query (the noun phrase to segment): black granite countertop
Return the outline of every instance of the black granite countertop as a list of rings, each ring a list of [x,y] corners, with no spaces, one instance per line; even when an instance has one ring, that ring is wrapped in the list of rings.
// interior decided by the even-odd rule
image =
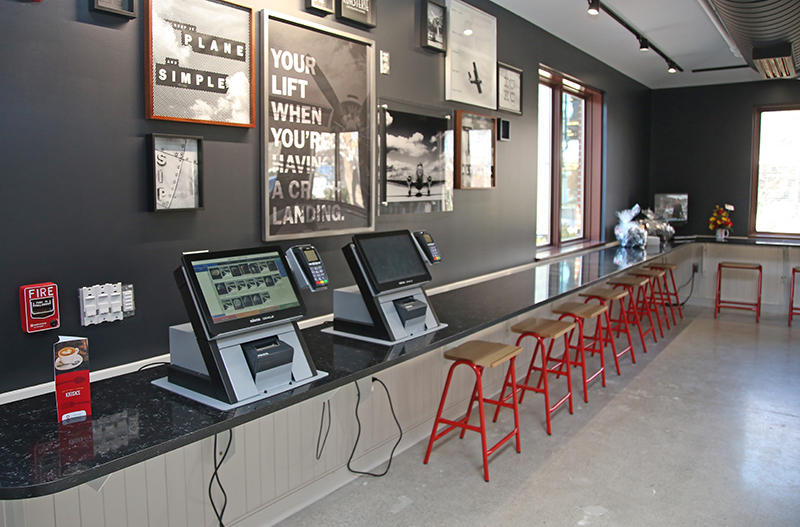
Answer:
[[[628,268],[680,248],[668,248],[658,252],[608,247],[573,256],[491,280],[431,296],[430,300],[440,320],[449,326],[435,333],[392,347],[366,343],[321,332],[328,324],[302,330],[317,369],[330,373],[325,378],[285,393],[228,411],[219,411],[152,385],[151,380],[165,376],[166,370],[163,366],[91,383],[93,419],[80,423],[57,425],[53,393],[0,406],[0,460],[0,499],[19,499],[55,493],[101,477],[316,396],[463,338],[623,271]]]

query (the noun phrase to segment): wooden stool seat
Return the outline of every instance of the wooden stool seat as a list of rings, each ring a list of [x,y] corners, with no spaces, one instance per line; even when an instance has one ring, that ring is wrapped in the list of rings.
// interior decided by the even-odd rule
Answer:
[[[761,269],[761,265],[757,264],[738,262],[720,262],[719,265],[724,268],[757,270]]]
[[[607,311],[607,306],[591,304],[586,304],[575,302],[567,302],[552,309],[552,313],[563,315],[571,315],[578,318],[585,319],[592,319]]]
[[[488,457],[513,437],[516,441],[516,452],[521,452],[518,404],[518,390],[516,380],[515,357],[522,351],[522,347],[483,341],[469,341],[445,352],[444,357],[455,362],[450,367],[424,460],[425,465],[429,462],[434,442],[457,428],[461,429],[460,437],[463,438],[467,430],[480,433],[482,442],[482,451],[485,481],[489,482]],[[442,417],[447,395],[455,369],[461,365],[465,365],[472,369],[476,378],[466,415],[462,418],[455,421]],[[487,444],[487,433],[484,402],[513,409],[515,426],[512,431],[490,448]],[[487,367],[493,368],[508,361],[509,365],[504,382],[511,387],[511,395],[497,400],[484,398],[482,380],[483,371]],[[480,420],[479,426],[469,424],[472,408],[477,403]],[[447,425],[439,432],[440,424]],[[512,402],[504,402],[510,398]]]
[[[648,268],[653,268],[667,270],[674,270],[678,268],[678,264],[666,263],[651,263],[643,267]]]
[[[488,367],[493,368],[503,363],[522,352],[522,347],[483,341],[469,341],[445,352],[443,358],[454,361],[463,360],[469,361],[480,367]]]
[[[644,277],[632,276],[621,276],[610,279],[607,283],[611,285],[615,285],[631,287],[640,287],[645,285],[648,281],[648,279]]]
[[[715,303],[714,318],[716,318],[722,308],[756,311],[756,323],[760,321],[761,303],[762,281],[763,273],[762,266],[758,264],[746,262],[720,262],[718,266],[715,299]],[[722,273],[723,269],[752,270],[757,271],[758,275],[757,286],[757,297],[755,302],[746,302],[721,299],[722,277]]]
[[[657,278],[662,278],[665,274],[665,270],[659,269],[641,268],[643,269],[639,269],[631,271],[627,274],[634,276],[650,277]]]
[[[599,298],[608,301],[619,300],[629,295],[625,289],[612,289],[599,287],[597,288],[593,288],[587,291],[580,293],[579,296],[589,298]]]
[[[574,329],[575,324],[569,322],[550,319],[530,318],[511,327],[512,332],[521,334],[530,333],[536,334],[543,338],[547,338],[554,339],[559,337]]]

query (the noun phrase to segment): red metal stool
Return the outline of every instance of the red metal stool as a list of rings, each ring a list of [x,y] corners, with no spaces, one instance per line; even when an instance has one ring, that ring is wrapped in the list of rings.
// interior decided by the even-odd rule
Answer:
[[[570,344],[574,330],[570,332],[565,353],[569,354],[570,349],[575,349],[575,359],[570,362],[570,366],[580,366],[582,373],[584,401],[588,403],[588,384],[600,375],[603,387],[606,385],[604,351],[606,342],[610,342],[616,361],[616,350],[613,338],[610,339],[604,336],[601,314],[605,314],[606,328],[610,327],[607,306],[574,302],[568,302],[552,308],[553,313],[560,314],[559,320],[571,317],[577,326],[578,335],[577,344]],[[590,352],[593,355],[599,353],[601,366],[596,372],[590,375],[587,374],[586,352]],[[595,329],[594,337],[586,337],[584,330],[585,320],[597,319]],[[592,340],[592,346],[586,346],[586,340]]]
[[[795,307],[794,304],[795,279],[795,275],[800,272],[800,266],[793,268],[792,272],[791,287],[790,289],[789,312],[788,324],[791,328],[792,319],[794,314],[800,314],[800,307]]]
[[[629,305],[626,311],[626,320],[628,324],[637,326],[640,336],[643,348],[643,352],[647,352],[645,340],[645,336],[649,333],[653,336],[655,342],[657,342],[657,338],[651,312],[649,308],[649,303],[644,302],[645,311],[640,315],[637,305],[637,296],[640,295],[647,297],[647,287],[650,280],[644,277],[628,276],[620,276],[611,279],[607,283],[617,289],[622,288],[628,292],[629,298]],[[650,328],[645,331],[642,330],[642,318],[646,315],[650,323]]]
[[[629,351],[634,365],[636,361],[632,345],[632,341],[625,309],[624,305],[625,299],[630,294],[624,289],[611,289],[599,287],[580,293],[579,296],[586,298],[586,303],[593,299],[599,301],[601,305],[607,305],[609,310],[608,313],[610,326],[609,333],[614,332],[618,336],[623,332],[627,335],[628,347],[615,353],[615,362],[617,374],[621,375],[618,359]],[[619,308],[619,318],[613,318],[613,313],[614,301],[617,301]]]
[[[642,268],[630,271],[628,275],[648,278],[650,292],[649,299],[645,299],[645,302],[650,304],[650,309],[655,312],[659,327],[659,333],[663,339],[664,336],[662,321],[666,321],[667,329],[671,329],[666,306],[664,299],[664,294],[661,285],[661,280],[665,274],[664,271],[656,269],[646,269]],[[664,316],[662,319],[659,307],[663,308]]]
[[[670,290],[666,274],[663,279],[664,292],[666,296],[666,301],[669,303],[672,314],[673,322],[677,325],[674,311],[673,298],[677,307],[680,318],[683,319],[681,304],[678,295],[677,289],[674,278],[673,270],[677,268],[677,264],[665,263],[652,263],[645,266],[647,268],[661,269],[668,273],[672,284],[672,289]]]
[[[714,317],[716,318],[722,308],[726,308],[747,310],[756,312],[756,322],[758,323],[760,318],[761,306],[762,276],[762,266],[758,264],[735,262],[719,262],[718,268],[716,288]],[[721,299],[722,270],[727,269],[754,270],[758,271],[758,281],[757,298],[756,302],[747,302],[724,300]]]
[[[470,341],[443,353],[446,359],[455,361],[449,370],[424,462],[428,463],[434,442],[447,434],[456,428],[461,428],[462,439],[467,429],[481,433],[484,471],[484,480],[489,482],[488,457],[511,438],[516,436],[516,452],[521,452],[518,409],[518,391],[515,372],[515,357],[522,351],[521,347],[482,341]],[[442,417],[446,398],[455,368],[462,364],[468,365],[475,371],[476,380],[466,416],[458,421],[452,421]],[[514,409],[515,428],[491,448],[487,448],[486,429],[484,410],[484,402]],[[482,374],[486,366],[493,368],[510,360],[505,382],[510,383],[512,404],[500,400],[491,400],[483,397]],[[478,402],[480,425],[476,426],[468,424],[474,402]],[[448,425],[445,429],[437,433],[437,429],[440,423]]]
[[[520,335],[516,342],[519,347],[524,337],[534,337],[537,342],[524,383],[516,385],[521,393],[518,401],[522,403],[526,390],[544,394],[545,404],[547,434],[551,435],[551,414],[565,402],[569,403],[569,414],[573,413],[572,387],[569,354],[569,333],[575,328],[575,324],[570,322],[548,319],[531,318],[523,321],[511,327],[511,331]],[[556,378],[566,375],[567,383],[567,394],[551,406],[549,390],[548,373],[556,375]],[[553,346],[557,338],[565,336],[565,347],[564,354],[560,358],[552,356]],[[510,397],[505,394],[507,389],[512,387],[507,375],[499,400],[504,401]],[[540,373],[539,378],[535,386],[530,385],[530,378],[534,369]],[[535,365],[536,357],[541,349],[541,368]],[[501,406],[495,410],[494,420],[496,423]],[[552,339],[548,348],[545,344],[545,339]],[[551,362],[557,364],[555,368],[550,367]]]

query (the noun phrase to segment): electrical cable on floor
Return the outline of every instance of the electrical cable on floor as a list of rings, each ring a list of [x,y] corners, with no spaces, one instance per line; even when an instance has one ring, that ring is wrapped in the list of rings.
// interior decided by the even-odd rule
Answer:
[[[232,442],[232,429],[229,429],[229,437],[227,446],[218,463],[216,459],[217,451],[217,434],[214,435],[214,447],[213,451],[214,459],[214,471],[209,482],[208,491],[209,499],[216,517],[219,523],[219,527],[224,527],[223,516],[228,502],[227,494],[220,480],[218,472],[219,469],[222,465],[230,449]],[[212,495],[212,486],[215,479],[218,486],[223,495],[224,499],[221,509],[218,511],[216,504]]]
[[[679,305],[683,308],[690,299],[693,293],[694,281],[694,280],[696,273],[693,272],[692,275],[690,282],[691,280],[691,287],[690,292],[687,298]],[[682,289],[685,285],[680,288],[678,289]]]
[[[357,421],[358,427],[357,435],[353,449],[347,463],[348,470],[356,474],[365,475],[376,477],[381,477],[387,474],[391,466],[394,454],[403,437],[403,431],[395,412],[392,401],[391,396],[387,387],[380,379],[373,377],[371,381],[380,383],[386,392],[391,412],[400,433],[399,437],[391,451],[388,463],[385,470],[379,474],[368,472],[358,471],[351,468],[351,463],[353,458],[360,438],[361,430],[361,423],[358,414],[358,410],[361,396],[358,384],[356,382],[357,396],[357,401],[355,409],[355,416]]]
[[[169,362],[161,361],[159,362],[155,362],[146,364],[140,367],[137,371],[138,372],[151,367],[155,367],[163,365],[168,365],[171,363]]]
[[[323,404],[319,432],[317,444],[316,449],[316,459],[320,461],[331,427],[331,413],[330,400],[323,402]],[[322,437],[322,429],[324,421],[325,411],[327,405],[328,421],[328,426],[323,440]],[[322,443],[320,447],[320,440],[322,439]]]

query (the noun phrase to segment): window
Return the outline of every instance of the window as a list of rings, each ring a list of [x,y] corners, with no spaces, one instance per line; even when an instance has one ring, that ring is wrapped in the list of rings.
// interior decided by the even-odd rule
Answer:
[[[540,69],[538,116],[537,217],[537,246],[551,246],[557,248],[563,244],[600,239],[600,233],[601,136],[602,98],[599,92],[549,70]]]
[[[797,154],[800,149],[800,106],[780,107],[756,107],[754,142],[755,147],[751,199],[750,234],[769,235],[796,236],[800,235],[800,158]]]

